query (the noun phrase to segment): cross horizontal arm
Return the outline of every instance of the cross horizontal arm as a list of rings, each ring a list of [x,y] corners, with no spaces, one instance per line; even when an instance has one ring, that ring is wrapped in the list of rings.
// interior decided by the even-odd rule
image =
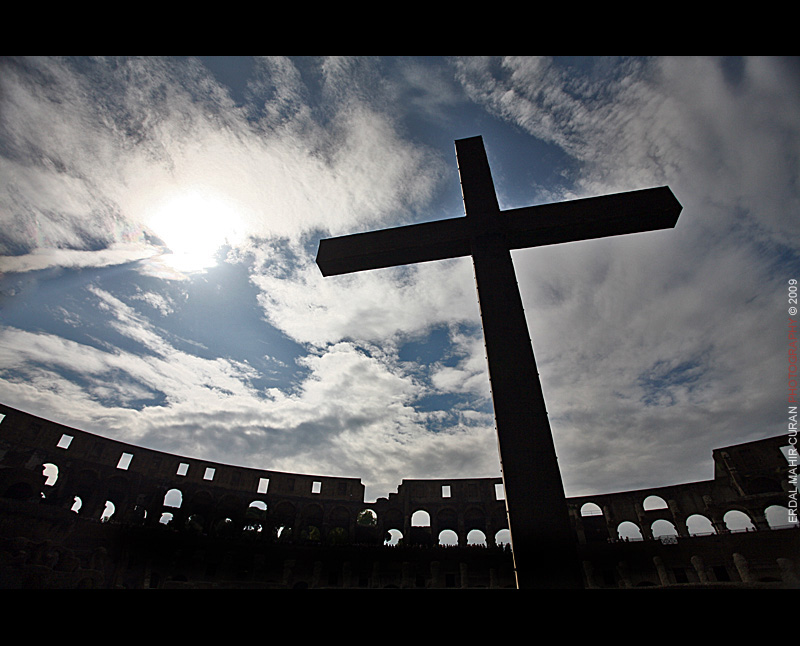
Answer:
[[[670,189],[665,186],[609,195],[514,209],[501,212],[506,219],[505,224],[509,249],[517,249],[670,228],[676,225],[682,207]]]
[[[387,267],[470,255],[471,251],[468,232],[464,222],[466,218],[462,217],[344,236],[320,240],[316,261],[323,275],[328,276]]]
[[[641,232],[674,227],[683,208],[667,186],[610,195],[501,211],[489,219],[461,217],[320,240],[316,261],[323,275],[328,276],[471,255],[471,238],[490,230],[504,232],[509,250]]]

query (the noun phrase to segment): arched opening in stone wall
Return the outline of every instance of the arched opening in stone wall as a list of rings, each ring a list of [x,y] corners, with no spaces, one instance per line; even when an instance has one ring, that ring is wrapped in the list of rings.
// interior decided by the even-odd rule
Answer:
[[[239,529],[243,524],[243,512],[247,511],[242,509],[242,502],[240,498],[231,494],[228,494],[221,497],[215,505],[214,516],[223,516],[229,518]]]
[[[482,530],[474,529],[467,534],[467,545],[482,546],[487,546],[487,539],[485,534]]]
[[[677,537],[678,533],[673,523],[664,519],[660,519],[653,522],[651,526],[651,530],[653,538],[658,539],[671,536]]]
[[[348,534],[345,528],[337,526],[330,529],[326,538],[327,543],[334,545],[344,545],[348,543]]]
[[[300,536],[302,541],[313,543],[320,543],[322,536],[320,528],[315,525],[307,525],[301,532]]]
[[[201,490],[194,493],[189,500],[184,502],[189,513],[195,513],[202,516],[207,523],[213,515],[215,507],[215,499],[210,490]]]
[[[378,515],[372,508],[364,508],[356,514],[355,523],[355,542],[360,543],[379,544],[385,541],[384,536],[379,535],[378,524]],[[341,516],[333,523],[344,528],[348,527],[350,520],[350,514],[343,509],[341,509]],[[332,522],[334,520],[332,514]]]
[[[205,529],[205,520],[203,516],[199,514],[191,514],[186,521],[186,529],[192,532],[200,534],[204,533]]]
[[[412,515],[411,519],[411,523],[412,527],[430,527],[430,516],[428,512],[423,510],[416,510]]]
[[[772,505],[766,508],[764,513],[770,528],[783,528],[798,525],[797,515],[792,516],[793,520],[790,520],[789,511],[788,507],[777,505]]]
[[[128,479],[123,476],[115,476],[108,479],[103,485],[108,502],[112,502],[114,508],[125,509],[128,501],[128,493],[130,489],[130,485]]]
[[[429,512],[422,510],[417,510],[412,514],[411,521],[411,530],[410,543],[420,545],[431,545],[433,538],[431,535],[431,524]]]
[[[266,525],[267,509],[267,504],[260,500],[255,500],[250,503],[245,513],[245,522],[243,530],[249,532],[262,533]]]
[[[235,536],[237,532],[236,524],[232,518],[228,517],[224,517],[215,521],[212,530],[213,536],[220,538],[231,538]]]
[[[583,517],[588,516],[592,516],[603,515],[602,509],[595,503],[591,502],[588,502],[581,506],[580,515]]]
[[[173,508],[180,508],[182,504],[183,498],[182,492],[176,488],[171,489],[165,494],[163,502],[163,506]]]
[[[377,515],[375,511],[371,509],[367,508],[360,511],[357,516],[356,521],[357,525],[364,527],[375,527],[377,524]]]
[[[753,522],[747,514],[739,510],[729,510],[723,517],[723,521],[730,532],[751,531],[755,529]]]
[[[274,524],[274,535],[277,540],[281,542],[290,542],[293,538],[292,528],[295,522],[296,515],[297,511],[295,505],[286,501],[284,501],[277,504],[271,513],[272,521]]]
[[[388,530],[388,539],[384,541],[385,545],[393,546],[397,545],[403,539],[403,535],[401,531],[393,528]]]
[[[174,517],[172,513],[168,512],[164,512],[159,520],[159,524],[170,525],[168,524],[172,521]]]
[[[57,481],[59,471],[57,465],[50,463],[46,463],[42,465],[43,467],[43,474],[46,478],[44,485],[53,487]]]
[[[100,517],[100,522],[108,522],[113,516],[116,510],[115,506],[113,502],[109,500],[107,500],[103,511]]]
[[[324,511],[321,505],[317,504],[306,505],[302,510],[301,515],[300,537],[301,541],[307,541],[315,543],[319,542],[323,536],[321,530],[323,523]]]
[[[133,512],[133,523],[144,524],[147,518],[149,513],[147,509],[143,505],[135,504]]]
[[[80,514],[83,502],[81,498],[86,497],[87,500],[92,500],[93,493],[102,490],[102,486],[100,483],[100,478],[98,472],[93,469],[84,469],[75,474],[70,473],[71,476],[70,481],[71,492],[79,499],[81,499],[81,503],[77,508],[73,506],[73,510]],[[88,513],[85,508],[82,513]],[[93,511],[89,509],[89,514]]]
[[[438,544],[444,546],[458,546],[458,536],[456,532],[449,529],[445,529],[440,532],[438,539]]]
[[[640,528],[636,524],[631,521],[622,521],[617,527],[618,539],[624,541],[641,541],[643,538]]]
[[[330,510],[328,521],[328,531],[325,537],[328,542],[334,544],[341,544],[352,541],[350,534],[352,517],[350,511],[343,506],[337,506]],[[365,533],[362,532],[356,541],[373,542],[377,542],[377,529],[375,525],[364,527]],[[370,535],[374,535],[374,540],[372,540]],[[376,519],[376,514],[371,518]],[[358,525],[355,530],[359,530]]]
[[[396,545],[399,541],[403,540],[403,531],[405,526],[403,513],[400,509],[394,508],[390,508],[383,513],[380,521],[384,534],[380,537],[385,544]]]
[[[716,531],[710,519],[700,514],[695,514],[686,519],[688,533],[693,536],[698,536],[716,534]]]
[[[495,544],[499,546],[504,545],[511,545],[511,535],[509,529],[500,529],[495,535]]]
[[[656,495],[651,495],[644,499],[643,504],[643,510],[648,511],[662,509],[667,509],[668,507],[666,502],[660,497]]]
[[[602,509],[595,502],[587,502],[581,506],[580,512],[581,518],[580,523],[586,543],[606,543],[609,539],[609,533],[605,518]]]

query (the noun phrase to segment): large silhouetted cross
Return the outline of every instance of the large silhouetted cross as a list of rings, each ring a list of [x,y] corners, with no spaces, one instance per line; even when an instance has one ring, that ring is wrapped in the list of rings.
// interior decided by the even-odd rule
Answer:
[[[667,186],[586,199],[500,211],[481,136],[455,141],[466,217],[456,218],[321,240],[316,261],[324,276],[469,255],[473,260],[489,370],[505,497],[518,588],[582,587],[582,578],[577,558],[576,537],[570,523],[567,506],[544,399],[510,253],[512,249],[524,248],[674,227],[682,207]]]

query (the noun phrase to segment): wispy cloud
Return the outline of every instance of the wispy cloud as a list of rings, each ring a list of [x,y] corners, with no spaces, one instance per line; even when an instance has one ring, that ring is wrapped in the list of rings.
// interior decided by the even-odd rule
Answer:
[[[165,450],[265,468],[360,476],[377,495],[384,495],[405,477],[499,474],[474,277],[468,258],[324,279],[313,261],[318,238],[462,214],[452,139],[484,132],[502,202],[514,206],[669,184],[685,208],[675,230],[514,252],[514,259],[568,494],[674,482],[677,476],[704,477],[712,447],[777,434],[781,380],[773,359],[780,354],[782,284],[799,265],[793,215],[798,212],[797,153],[800,146],[797,70],[783,59],[466,57],[462,58],[268,57],[253,59],[248,80],[235,95],[195,58],[4,58],[0,64],[0,271],[6,272],[0,341],[0,400],[91,431]],[[215,212],[225,250],[215,260],[238,272],[192,274],[168,263],[169,231],[161,217],[178,217],[176,203],[188,205],[182,230],[203,232],[197,198]],[[87,282],[67,299],[36,292],[39,285],[78,276]],[[558,177],[522,172],[540,151],[558,158]],[[424,357],[402,352],[413,344],[427,345]],[[118,274],[90,272],[115,265]]]
[[[497,115],[566,150],[580,163],[572,192],[547,197],[584,196],[668,183],[685,207],[676,230],[515,253],[518,275],[562,460],[591,467],[564,473],[570,490],[588,492],[597,480],[629,479],[635,483],[670,482],[672,465],[693,462],[706,446],[722,446],[733,436],[743,441],[781,432],[776,425],[782,381],[774,361],[779,352],[781,286],[800,266],[794,235],[798,188],[794,179],[800,136],[797,69],[779,59],[744,59],[733,77],[725,60],[709,58],[562,61],[524,56],[458,60],[459,73],[470,95]],[[697,377],[690,389],[684,381],[690,376]],[[679,368],[684,379],[683,387],[676,381]]]
[[[149,234],[159,235],[159,224],[151,216],[164,201],[200,186],[206,198],[217,195],[231,202],[242,219],[246,236],[297,239],[317,229],[337,234],[382,223],[392,214],[427,201],[440,178],[439,160],[400,138],[385,113],[379,113],[352,97],[359,91],[343,92],[336,87],[352,82],[346,61],[325,63],[324,94],[334,99],[320,117],[298,103],[304,95],[295,66],[285,58],[260,61],[258,79],[252,86],[255,108],[249,111],[234,106],[221,86],[196,61],[172,59],[81,59],[77,61],[49,59],[4,60],[2,87],[4,95],[2,179],[0,206],[5,214],[1,249],[6,256],[35,256],[8,260],[8,270],[36,269],[46,261],[61,262],[55,250],[106,251],[103,255],[73,254],[74,262],[107,264],[109,253],[119,250],[132,259],[131,243],[147,244]],[[264,92],[264,109],[258,109],[259,92]],[[145,247],[138,253],[152,256],[153,249]]]

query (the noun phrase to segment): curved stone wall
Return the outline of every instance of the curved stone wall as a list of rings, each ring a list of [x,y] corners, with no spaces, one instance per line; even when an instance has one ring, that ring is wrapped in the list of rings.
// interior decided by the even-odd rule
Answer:
[[[370,503],[364,500],[364,486],[359,479],[253,469],[188,458],[126,444],[77,430],[0,405],[0,496],[6,506],[1,534],[10,540],[21,534],[30,540],[59,539],[58,532],[39,518],[47,508],[63,527],[78,518],[111,528],[171,529],[219,539],[246,535],[276,544],[303,546],[382,546],[390,536],[402,536],[402,546],[436,547],[447,532],[453,545],[463,549],[476,542],[501,551],[500,562],[508,562],[497,543],[509,540],[500,478],[403,480],[396,492]],[[617,562],[600,554],[601,550],[651,550],[680,542],[684,546],[704,535],[718,538],[733,533],[725,517],[731,511],[744,512],[758,534],[779,528],[769,522],[766,509],[787,506],[790,491],[789,464],[784,454],[786,438],[779,437],[714,450],[714,479],[644,490],[568,498],[568,504],[589,587],[636,585],[636,578]],[[726,579],[724,574],[695,554],[683,557],[688,574],[666,567],[660,554],[646,559],[652,585]],[[497,575],[506,565],[485,568],[485,579],[506,586],[514,574]],[[725,553],[728,580],[745,580],[732,554]],[[778,558],[790,558],[787,576],[795,576],[790,552],[771,559],[774,576]],[[429,566],[422,578],[428,583],[438,577]],[[468,560],[475,561],[475,551],[466,553]],[[468,580],[458,567],[457,579]],[[790,529],[793,543],[799,533]],[[40,511],[30,512],[32,502]],[[640,540],[644,546],[629,547]]]

